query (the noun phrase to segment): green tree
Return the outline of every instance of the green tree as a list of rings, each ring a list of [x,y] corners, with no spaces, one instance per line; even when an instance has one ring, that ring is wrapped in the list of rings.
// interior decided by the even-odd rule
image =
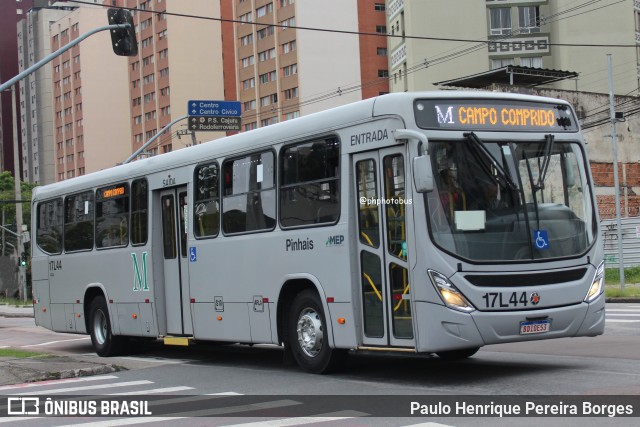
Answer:
[[[16,204],[11,202],[3,202],[7,200],[14,200],[15,196],[14,179],[10,172],[7,171],[0,173],[0,220],[2,217],[2,211],[4,211],[4,218],[5,224],[15,224],[15,220]],[[21,184],[21,200],[31,201],[32,190],[38,185],[36,184],[22,181]],[[23,216],[22,214],[23,224],[30,224],[31,216],[31,206],[30,202],[22,203]]]

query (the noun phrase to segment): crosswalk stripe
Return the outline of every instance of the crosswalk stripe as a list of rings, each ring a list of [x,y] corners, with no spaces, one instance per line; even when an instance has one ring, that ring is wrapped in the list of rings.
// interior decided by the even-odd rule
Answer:
[[[621,313],[612,313],[611,316],[631,317],[640,317],[640,313],[635,314]]]
[[[5,386],[0,387],[0,391],[15,389],[19,389],[35,387],[40,387],[48,385],[57,384],[61,384],[81,382],[94,381],[108,379],[115,379],[119,377],[112,375],[104,375],[102,376],[95,376],[65,379],[44,381],[38,382],[17,384]]]
[[[117,383],[113,383],[96,385],[75,387],[66,388],[62,388],[50,390],[37,391],[14,394],[18,396],[29,395],[46,395],[87,390],[101,389],[121,387],[126,387],[138,385],[150,384],[154,383],[152,381],[144,380],[140,380],[138,381],[133,381]]]
[[[347,410],[348,411],[340,411],[332,413],[320,414],[311,416],[280,419],[266,420],[255,422],[229,425],[224,427],[259,427],[263,426],[270,427],[284,427],[308,424],[326,422],[332,422],[366,416],[370,414],[367,413]]]
[[[164,422],[178,420],[195,417],[218,416],[235,413],[270,409],[301,404],[300,402],[289,400],[279,400],[275,401],[227,407],[216,408],[182,413],[170,414],[161,417],[125,418],[85,423],[81,424],[72,424],[56,427],[114,427],[118,426],[142,424],[154,422]]]
[[[72,338],[70,339],[53,341],[42,343],[27,345],[20,346],[20,348],[26,348],[33,347],[46,346],[48,345],[60,343],[73,341],[86,340],[90,338],[90,337],[86,336],[88,337],[76,338]]]
[[[124,392],[120,393],[112,393],[106,395],[110,396],[131,395],[141,395],[167,393],[189,390],[193,390],[193,387],[183,386],[177,386],[173,387],[169,387],[161,388],[154,389]]]
[[[424,423],[415,424],[404,426],[405,427],[453,427],[451,426],[433,422],[426,422]]]
[[[640,310],[638,309],[608,309],[607,307],[606,312],[608,313],[615,312],[613,313],[624,312],[628,312],[640,314]]]

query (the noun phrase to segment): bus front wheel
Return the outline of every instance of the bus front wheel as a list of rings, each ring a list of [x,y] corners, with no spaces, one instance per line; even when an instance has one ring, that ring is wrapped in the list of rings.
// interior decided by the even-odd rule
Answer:
[[[289,318],[288,330],[289,344],[292,353],[298,365],[308,372],[321,374],[329,372],[337,368],[346,353],[344,350],[330,348],[327,335],[326,318],[319,297],[314,291],[308,290],[297,295],[293,301]]]
[[[92,301],[90,307],[89,327],[92,344],[97,354],[102,357],[108,357],[117,355],[124,349],[125,337],[114,336],[112,333],[107,304],[103,296],[97,296]]]

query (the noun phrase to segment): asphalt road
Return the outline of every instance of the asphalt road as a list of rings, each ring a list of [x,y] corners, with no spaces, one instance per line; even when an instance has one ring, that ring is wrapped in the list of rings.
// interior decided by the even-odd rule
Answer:
[[[134,354],[125,357],[109,358],[109,362],[126,366],[129,370],[78,382],[70,380],[31,387],[28,392],[44,394],[99,394],[127,393],[130,397],[142,392],[142,396],[179,394],[200,399],[207,395],[222,396],[224,411],[211,414],[217,418],[193,418],[184,412],[171,420],[171,425],[242,425],[255,422],[265,426],[265,416],[274,415],[273,425],[301,425],[310,423],[324,425],[422,425],[431,426],[512,425],[526,426],[539,424],[579,426],[636,424],[637,419],[619,418],[468,418],[433,416],[409,418],[408,402],[402,402],[388,409],[390,414],[406,411],[406,416],[386,418],[359,418],[368,412],[361,406],[358,396],[368,396],[375,403],[377,398],[413,395],[430,402],[446,396],[464,396],[499,400],[501,395],[520,403],[519,397],[543,398],[556,395],[573,396],[585,401],[601,396],[640,395],[640,304],[608,304],[606,334],[593,338],[573,338],[483,347],[472,359],[458,362],[446,362],[434,357],[361,353],[351,354],[343,371],[329,376],[310,375],[282,362],[282,349],[269,346],[197,346],[188,348],[164,347],[158,342],[136,348]],[[65,354],[87,360],[104,360],[93,354],[88,337],[54,333],[34,326],[32,319],[0,319],[0,346],[11,346]],[[165,425],[167,418],[121,418],[110,422],[75,418],[55,419],[20,419],[16,425],[29,426],[77,424],[86,425],[112,425],[133,424],[144,421]],[[247,404],[247,396],[267,396],[264,400],[275,407],[258,418],[234,417],[229,408],[240,408]],[[320,396],[341,396],[341,405],[333,405]],[[244,396],[245,401],[233,401],[231,396]],[[0,390],[0,394],[19,391],[15,389]],[[395,402],[382,400],[379,405]],[[219,410],[207,405],[209,411]],[[307,418],[319,414],[320,418]]]

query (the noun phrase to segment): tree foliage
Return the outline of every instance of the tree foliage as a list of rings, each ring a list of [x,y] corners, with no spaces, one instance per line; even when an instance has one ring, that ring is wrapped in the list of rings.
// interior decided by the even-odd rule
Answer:
[[[3,225],[15,224],[16,203],[10,202],[2,202],[8,200],[15,200],[15,184],[14,179],[10,172],[7,171],[0,173],[0,222],[2,218],[2,211],[4,211],[4,224],[0,224]],[[23,220],[23,224],[30,224],[31,214],[31,205],[30,203],[32,191],[37,185],[29,182],[21,182],[21,199],[28,201],[23,203],[22,202]]]

